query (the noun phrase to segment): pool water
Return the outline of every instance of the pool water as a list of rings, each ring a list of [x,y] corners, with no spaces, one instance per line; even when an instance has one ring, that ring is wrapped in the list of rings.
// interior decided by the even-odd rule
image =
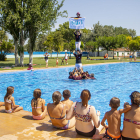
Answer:
[[[119,109],[123,107],[124,102],[130,102],[129,95],[134,91],[140,91],[140,63],[119,63],[115,64],[105,64],[101,65],[83,66],[84,71],[88,71],[90,73],[94,73],[97,80],[92,80],[90,79],[86,80],[76,81],[68,79],[69,71],[72,71],[74,67],[59,68],[55,69],[50,69],[31,71],[20,72],[4,73],[0,73],[0,82],[1,86],[0,91],[0,101],[2,101],[6,93],[6,88],[9,86],[14,86],[15,90],[13,95],[15,99],[15,103],[19,105],[23,106],[24,110],[31,111],[31,101],[33,97],[33,92],[36,88],[40,88],[42,92],[42,98],[45,99],[46,103],[52,102],[52,95],[54,91],[59,91],[62,93],[64,89],[69,89],[71,92],[71,100],[75,102],[76,101],[80,101],[80,94],[83,89],[88,89],[91,93],[91,98],[88,104],[95,106],[95,108],[101,112],[101,119],[102,119],[106,111],[110,110],[109,102],[112,97],[116,97],[120,98],[121,103]]]

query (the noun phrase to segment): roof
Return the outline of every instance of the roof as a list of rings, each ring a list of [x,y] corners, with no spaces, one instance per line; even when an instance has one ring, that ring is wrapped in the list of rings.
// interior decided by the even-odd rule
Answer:
[[[125,52],[123,51],[130,52],[130,49],[126,48],[118,48],[113,50],[119,52]]]

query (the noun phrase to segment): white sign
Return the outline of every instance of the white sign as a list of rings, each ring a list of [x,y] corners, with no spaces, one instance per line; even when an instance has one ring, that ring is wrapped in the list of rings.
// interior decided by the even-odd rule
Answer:
[[[72,29],[84,29],[85,27],[85,18],[69,18],[69,28]]]

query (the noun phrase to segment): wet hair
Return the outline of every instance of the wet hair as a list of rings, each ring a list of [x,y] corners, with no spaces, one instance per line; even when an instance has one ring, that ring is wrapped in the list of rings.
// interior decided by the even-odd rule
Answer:
[[[59,91],[55,91],[52,96],[53,102],[55,105],[59,104],[60,100],[61,100],[61,96],[62,96],[60,92]]]
[[[132,104],[139,105],[140,105],[140,93],[137,91],[135,91],[131,93],[130,98],[132,102]]]
[[[91,77],[94,77],[94,75],[95,74],[91,73]]]
[[[81,92],[82,106],[83,106],[87,107],[88,105],[88,101],[91,97],[90,91],[86,89],[85,89]]]
[[[34,103],[34,107],[37,107],[39,97],[40,99],[41,97],[41,91],[38,87],[38,89],[35,89],[33,93],[34,98],[32,100]]]
[[[7,86],[7,92],[4,98],[4,100],[6,99],[10,100],[9,99],[14,92],[14,87],[13,86],[9,86],[8,88]]]
[[[114,98],[111,98],[110,103],[111,108],[118,108],[120,105],[120,99],[116,97],[112,97]]]
[[[72,93],[68,90],[64,90],[63,93],[64,100],[65,99],[69,99],[69,98],[71,94]]]

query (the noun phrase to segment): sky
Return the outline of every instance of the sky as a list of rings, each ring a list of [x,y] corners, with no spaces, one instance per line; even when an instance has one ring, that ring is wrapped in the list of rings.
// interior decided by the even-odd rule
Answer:
[[[85,28],[90,29],[94,28],[93,27],[93,24],[97,23],[99,21],[101,25],[112,25],[115,27],[120,27],[131,29],[135,29],[136,31],[136,35],[139,36],[140,36],[140,0],[65,0],[63,7],[59,10],[62,11],[67,10],[68,16],[68,17],[66,18],[58,17],[57,22],[55,25],[55,28],[52,28],[53,31],[59,27],[59,24],[63,24],[65,22],[69,21],[69,17],[75,17],[77,12],[80,12],[81,16],[86,18],[85,23]],[[58,0],[58,2],[61,2],[63,0]],[[9,37],[11,38],[10,34]]]
[[[76,16],[76,13],[80,11],[81,17],[86,17],[85,27],[89,29],[93,28],[93,24],[97,23],[99,21],[101,25],[112,25],[115,27],[120,27],[131,29],[135,29],[138,36],[139,34],[140,36],[140,0],[65,0],[63,7],[62,6],[61,11],[66,10],[67,10],[68,14],[68,17],[72,17]],[[63,23],[68,21],[70,19],[68,18],[64,18],[58,17],[57,24],[56,22],[55,27],[58,28],[59,26],[59,24],[63,24]],[[58,0],[59,2],[62,0]]]

